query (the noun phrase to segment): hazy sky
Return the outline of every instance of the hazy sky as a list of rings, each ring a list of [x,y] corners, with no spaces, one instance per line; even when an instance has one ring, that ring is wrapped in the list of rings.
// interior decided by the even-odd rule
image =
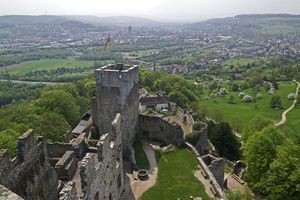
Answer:
[[[209,18],[231,16],[246,13],[283,13],[300,14],[300,0],[0,0],[0,15],[30,14],[33,15],[42,15],[46,13],[49,15],[87,15],[108,16],[117,15],[140,16],[159,20],[174,21],[195,21]]]

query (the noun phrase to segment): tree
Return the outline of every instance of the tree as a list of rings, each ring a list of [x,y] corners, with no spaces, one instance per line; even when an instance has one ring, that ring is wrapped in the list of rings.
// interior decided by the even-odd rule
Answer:
[[[236,101],[233,95],[230,95],[229,99],[228,97],[228,103],[231,104],[235,104],[236,102]]]
[[[46,140],[53,142],[63,141],[65,135],[69,129],[70,128],[68,123],[64,117],[60,114],[53,112],[46,112],[48,113],[43,113],[40,117],[36,127],[35,126],[35,130],[38,136],[39,135],[44,136]]]
[[[61,90],[51,90],[43,93],[41,97],[36,101],[36,105],[38,110],[38,113],[43,114],[41,113],[52,111],[50,112],[55,112],[62,115],[70,124],[73,128],[77,124],[80,117],[80,108],[77,104],[76,106],[75,100],[72,96],[71,94]]]
[[[232,91],[239,91],[239,85],[238,84],[234,82],[231,87]]]
[[[272,124],[272,121],[268,119],[263,117],[264,116],[258,116],[254,118],[250,120],[250,121],[245,127],[242,133],[242,139],[245,144],[250,136],[256,132],[260,131],[264,128]]]
[[[244,154],[245,160],[247,164],[247,171],[245,177],[248,182],[252,187],[255,191],[263,195],[267,194],[266,193],[265,188],[265,182],[267,177],[267,173],[266,173],[269,169],[271,164],[276,157],[276,151],[277,147],[283,143],[285,138],[282,132],[276,127],[271,125],[261,131],[256,132],[249,137],[244,147]]]
[[[276,200],[287,199],[291,200],[295,200],[299,199],[300,195],[300,147],[291,140],[287,140],[283,145],[278,147],[276,155],[277,155],[276,159],[272,163],[268,172],[267,173],[267,177],[265,182],[266,186],[265,191],[266,189],[268,199]]]
[[[281,97],[277,95],[276,95],[272,96],[272,97],[270,101],[270,107],[273,108],[281,108],[282,107],[281,102]]]
[[[234,135],[232,130],[229,124],[225,122],[221,122],[214,127],[209,137],[211,141],[215,147],[217,151],[220,156],[225,157],[231,160],[236,160],[240,159],[240,149],[239,151],[240,146],[239,143]]]

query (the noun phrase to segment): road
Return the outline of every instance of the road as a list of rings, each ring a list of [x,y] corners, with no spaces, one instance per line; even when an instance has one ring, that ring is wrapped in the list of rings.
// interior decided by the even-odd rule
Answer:
[[[286,110],[282,113],[282,117],[281,120],[274,124],[275,126],[279,126],[283,125],[286,121],[287,120],[286,116],[288,112],[292,110],[295,106],[296,102],[297,104],[297,99],[300,86],[300,83],[295,80],[293,80],[296,84],[297,82],[297,87],[294,100],[292,105]]]

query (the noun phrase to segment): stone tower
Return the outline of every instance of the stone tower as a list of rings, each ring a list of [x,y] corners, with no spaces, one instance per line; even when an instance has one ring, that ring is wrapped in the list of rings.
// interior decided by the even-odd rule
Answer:
[[[108,65],[96,70],[96,98],[93,106],[94,124],[98,129],[101,136],[109,132],[111,123],[114,119],[117,113],[121,113],[121,127],[122,139],[123,147],[133,142],[135,138],[137,130],[138,117],[139,107],[139,98],[138,94],[139,86],[139,71],[138,66],[127,68],[122,64],[118,64],[114,65]]]

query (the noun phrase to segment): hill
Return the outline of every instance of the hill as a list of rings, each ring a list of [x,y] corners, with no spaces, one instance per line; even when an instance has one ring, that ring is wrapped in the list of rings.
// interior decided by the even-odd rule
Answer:
[[[300,33],[300,15],[280,14],[256,14],[250,15],[239,15],[234,17],[222,18],[211,19],[206,21],[194,23],[186,25],[186,28],[192,30],[210,32],[216,32],[222,34],[249,36],[266,36],[270,35],[291,34],[295,34]]]

